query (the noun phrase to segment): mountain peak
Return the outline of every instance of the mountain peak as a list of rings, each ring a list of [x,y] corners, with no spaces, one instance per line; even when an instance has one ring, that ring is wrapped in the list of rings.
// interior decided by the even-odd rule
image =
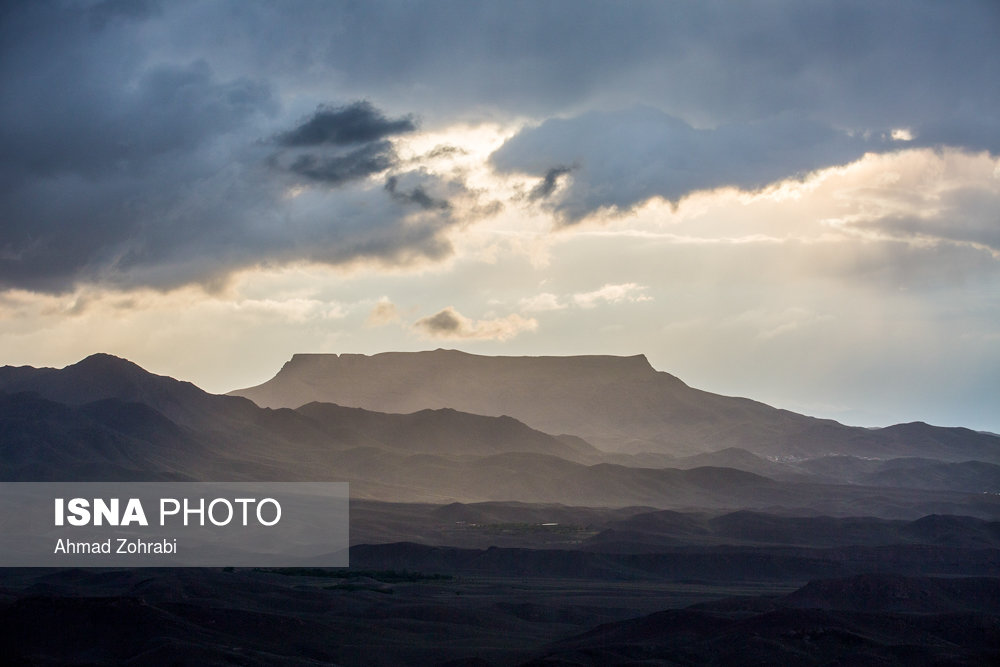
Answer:
[[[127,394],[144,393],[153,389],[161,390],[170,385],[194,385],[166,376],[158,375],[147,370],[130,360],[106,353],[95,353],[76,363],[65,367],[56,373],[68,381],[78,383],[97,391],[98,395],[86,398],[91,401],[110,397],[131,400],[135,398]]]
[[[183,418],[204,401],[209,395],[191,383],[152,373],[131,361],[106,353],[93,354],[74,364],[61,368],[4,367],[0,372],[0,390],[9,392],[30,391],[50,400],[70,405],[82,405],[106,399],[116,399],[127,402],[144,403],[173,418]]]
[[[153,375],[130,360],[106,353],[94,353],[74,364],[66,366],[63,370],[73,369],[90,373],[121,373]]]

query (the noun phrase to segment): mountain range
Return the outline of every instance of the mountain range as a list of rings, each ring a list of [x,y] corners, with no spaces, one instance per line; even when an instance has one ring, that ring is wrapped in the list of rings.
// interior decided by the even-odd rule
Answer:
[[[852,427],[775,408],[750,399],[722,396],[690,387],[675,376],[653,369],[644,356],[489,357],[442,349],[424,352],[365,355],[343,354],[297,354],[270,380],[258,386],[230,392],[250,399],[262,407],[295,408],[313,400],[389,413],[406,413],[426,409],[448,408],[481,415],[508,415],[548,434],[573,434],[606,451],[622,453],[654,452],[677,457],[737,447],[768,457],[799,458],[839,455],[885,458],[914,456],[951,461],[978,460],[1000,464],[1000,437],[961,428],[934,427],[920,422],[875,429]]]
[[[744,399],[722,397],[691,389],[672,376],[652,370],[642,357],[489,358],[448,351],[373,356],[299,355],[259,390],[240,392],[262,403],[296,403],[312,385],[311,399],[336,398],[346,405],[312,399],[294,407],[262,407],[245,397],[208,394],[190,383],[152,374],[124,359],[98,353],[64,369],[0,367],[1,479],[347,480],[354,498],[397,502],[511,501],[602,506],[642,505],[677,509],[790,509],[846,516],[863,512],[893,518],[914,518],[931,513],[963,513],[990,519],[996,511],[1000,486],[999,437],[966,430],[907,425],[875,430],[855,428],[779,410]],[[597,439],[606,446],[613,431],[635,446],[634,436],[654,422],[683,435],[684,450],[704,449],[681,457],[674,451],[610,452],[593,445],[582,434],[608,423]],[[732,431],[729,442],[741,446],[712,450],[719,440],[695,441],[693,433]],[[521,418],[558,425],[555,436],[527,425]],[[294,380],[295,391],[279,402],[280,389]],[[669,449],[666,441],[645,440],[646,446]],[[488,413],[480,415],[446,406],[453,400],[463,408]],[[739,437],[737,423],[747,425],[748,438]],[[383,398],[374,390],[378,383],[389,388]],[[776,448],[781,441],[797,443],[789,450]],[[871,458],[893,452],[906,458]],[[411,413],[381,412],[374,408],[407,410]],[[543,418],[547,400],[555,413]],[[804,439],[805,432],[818,433],[817,440]],[[492,396],[499,407],[487,408]]]

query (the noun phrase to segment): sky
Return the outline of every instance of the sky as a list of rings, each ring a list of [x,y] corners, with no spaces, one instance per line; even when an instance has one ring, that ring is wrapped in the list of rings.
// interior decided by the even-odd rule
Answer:
[[[40,1],[0,7],[0,364],[60,367],[105,351],[218,393],[263,382],[296,352],[367,353],[449,348],[490,355],[645,354],[653,366],[704,390],[753,398],[790,410],[870,427],[917,420],[1000,432],[1000,3],[990,0],[667,2],[466,2]]]

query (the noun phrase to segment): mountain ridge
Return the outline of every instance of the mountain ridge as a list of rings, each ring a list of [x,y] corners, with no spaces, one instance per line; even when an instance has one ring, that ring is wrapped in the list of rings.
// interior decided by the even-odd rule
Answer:
[[[842,515],[864,510],[893,518],[939,513],[995,517],[997,496],[990,492],[1000,471],[996,466],[949,466],[931,462],[896,464],[895,471],[877,484],[849,484],[835,476],[795,475],[781,464],[738,451],[721,449],[713,456],[688,458],[607,456],[573,435],[551,436],[510,416],[492,417],[448,409],[426,409],[407,414],[391,414],[325,403],[306,404],[298,409],[260,407],[245,398],[209,394],[189,383],[150,373],[125,360],[102,354],[63,369],[0,368],[0,392],[28,392],[65,408],[49,421],[22,423],[26,412],[15,408],[0,424],[16,436],[6,441],[6,464],[21,455],[10,443],[29,449],[36,440],[55,452],[91,445],[99,461],[105,452],[124,463],[121,471],[182,474],[192,478],[221,480],[348,480],[357,498],[412,502],[507,501],[598,503],[610,506],[641,504],[662,508],[793,509]],[[5,479],[31,479],[35,474],[64,464],[59,477],[100,479],[100,466],[81,469],[76,459],[41,456],[26,466],[0,468]],[[642,358],[632,358],[624,375],[657,377]],[[895,479],[926,488],[914,489],[897,487]],[[158,448],[148,449],[147,432],[157,438]],[[613,358],[590,358],[597,365],[615,363]],[[575,358],[561,358],[554,365],[574,364]],[[851,438],[867,430],[846,429]],[[693,391],[681,383],[671,383],[682,391]],[[595,387],[569,387],[586,393]],[[22,437],[36,428],[36,439]],[[653,400],[645,408],[657,410]]]
[[[836,421],[801,415],[747,398],[723,396],[691,387],[673,375],[653,368],[643,354],[624,357],[609,355],[514,357],[472,355],[459,350],[438,350],[418,352],[392,352],[376,354],[295,354],[271,379],[257,386],[231,391],[229,395],[246,397],[265,407],[296,407],[316,400],[389,413],[406,413],[426,409],[451,408],[464,412],[492,416],[509,415],[542,432],[573,434],[606,451],[625,454],[649,452],[679,456],[689,456],[739,447],[760,456],[802,458],[840,454],[877,457],[922,456],[951,461],[974,459],[1000,463],[1000,437],[961,428],[938,427],[916,422],[874,429],[842,425]]]
[[[409,415],[392,415],[327,404],[306,405],[303,410],[260,408],[248,399],[207,393],[191,383],[151,373],[131,362],[111,355],[96,354],[63,369],[0,366],[0,398],[1,434],[11,431],[0,446],[9,464],[30,455],[37,442],[56,453],[60,446],[68,452],[76,452],[84,442],[96,446],[93,456],[114,468],[101,452],[113,450],[134,469],[134,456],[156,469],[165,456],[148,459],[144,442],[153,437],[162,449],[164,443],[175,442],[178,456],[187,456],[221,475],[238,469],[242,478],[260,464],[275,473],[316,474],[304,461],[312,461],[316,470],[330,470],[337,453],[362,446],[397,455],[430,454],[452,456],[476,456],[514,452],[559,455],[563,460],[584,462],[599,459],[601,453],[582,440],[541,433],[510,417],[495,418],[462,413],[454,410],[424,411]],[[51,456],[49,467],[73,478],[81,469],[73,458]],[[29,479],[43,460],[8,468],[4,474]],[[57,415],[49,420],[28,417],[45,412]],[[86,475],[99,474],[99,467]]]

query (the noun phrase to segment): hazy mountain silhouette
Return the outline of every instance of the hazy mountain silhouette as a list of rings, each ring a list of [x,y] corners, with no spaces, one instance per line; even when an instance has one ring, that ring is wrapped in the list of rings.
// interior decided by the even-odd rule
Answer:
[[[314,400],[384,412],[408,413],[424,409],[451,408],[470,413],[495,416],[508,415],[546,433],[572,433],[603,449],[618,452],[654,451],[673,455],[689,455],[737,447],[760,455],[807,458],[835,454],[888,458],[918,456],[952,461],[981,460],[1000,463],[1000,437],[967,429],[934,427],[919,422],[880,429],[851,428],[833,421],[804,416],[744,398],[727,397],[691,388],[674,376],[653,369],[644,356],[486,357],[450,350],[366,355],[296,354],[275,377],[259,386],[230,392],[267,407],[297,407]]]
[[[811,475],[813,479],[876,486],[905,487],[920,489],[957,489],[987,493],[1000,493],[1000,466],[982,461],[944,461],[915,457],[902,457],[885,460],[865,459],[849,456],[832,456],[799,461],[786,467]]]
[[[557,438],[533,429],[510,417],[488,417],[460,412],[449,408],[423,410],[410,414],[388,414],[356,408],[348,408],[329,403],[312,402],[298,408],[296,412],[313,421],[326,433],[338,433],[347,426],[382,445],[399,451],[462,455],[487,455],[515,451],[541,453],[576,461],[600,461],[601,452],[578,438]]]
[[[197,467],[191,453],[200,448],[186,432],[147,405],[106,399],[80,407],[53,402],[32,393],[0,394],[0,480],[29,480],[33,481],[87,479],[112,481],[190,479],[190,471]]]
[[[757,509],[785,508],[842,515],[862,513],[911,519],[929,513],[993,516],[996,497],[971,493],[958,482],[912,490],[862,484],[850,485],[783,475],[789,468],[738,449],[678,460],[683,469],[599,463],[602,454],[577,437],[546,435],[510,417],[490,417],[441,408],[400,415],[312,402],[296,410],[260,408],[246,398],[211,395],[190,384],[147,372],[131,362],[107,355],[96,355],[64,369],[0,368],[0,391],[36,392],[34,400],[49,400],[49,418],[33,419],[24,407],[9,410],[2,428],[18,436],[7,439],[5,479],[30,479],[41,474],[47,479],[99,479],[104,474],[157,478],[293,480],[342,480],[352,482],[352,497],[406,502],[509,501],[613,506],[644,505],[663,508]],[[661,382],[640,357],[628,359],[623,370],[615,358],[586,358],[581,372],[574,357],[544,361],[541,367],[571,367],[578,374],[610,367],[622,382],[639,374]],[[717,465],[691,465],[714,461],[752,468],[758,473]],[[976,469],[976,491],[992,468]],[[904,479],[909,487],[920,473],[908,468]],[[791,415],[756,404],[765,414]],[[668,379],[675,391],[694,391]],[[528,359],[526,367],[539,377],[544,376]]]
[[[766,476],[776,479],[785,479],[803,481],[816,477],[807,471],[787,462],[778,462],[764,458],[744,449],[731,447],[726,449],[683,457],[679,457],[670,462],[669,467],[673,467],[685,469],[705,466],[726,467],[733,468]]]
[[[69,405],[81,405],[108,398],[148,405],[177,422],[194,422],[210,414],[218,418],[222,405],[232,406],[239,405],[235,401],[209,394],[193,384],[154,374],[127,360],[100,352],[90,356],[77,363],[61,369],[0,366],[0,392],[33,392],[47,399]]]
[[[558,438],[536,431],[513,419],[464,414],[453,410],[425,411],[412,415],[388,415],[352,408],[315,404],[298,411],[261,409],[247,399],[209,394],[189,383],[149,373],[130,361],[100,353],[63,369],[20,367],[0,367],[0,393],[0,416],[5,479],[99,478],[120,469],[154,476],[181,476],[199,479],[313,479],[336,478],[340,467],[335,452],[368,447],[388,457],[431,453],[463,456],[512,452],[535,452],[582,461],[600,454],[586,443],[572,437]]]

